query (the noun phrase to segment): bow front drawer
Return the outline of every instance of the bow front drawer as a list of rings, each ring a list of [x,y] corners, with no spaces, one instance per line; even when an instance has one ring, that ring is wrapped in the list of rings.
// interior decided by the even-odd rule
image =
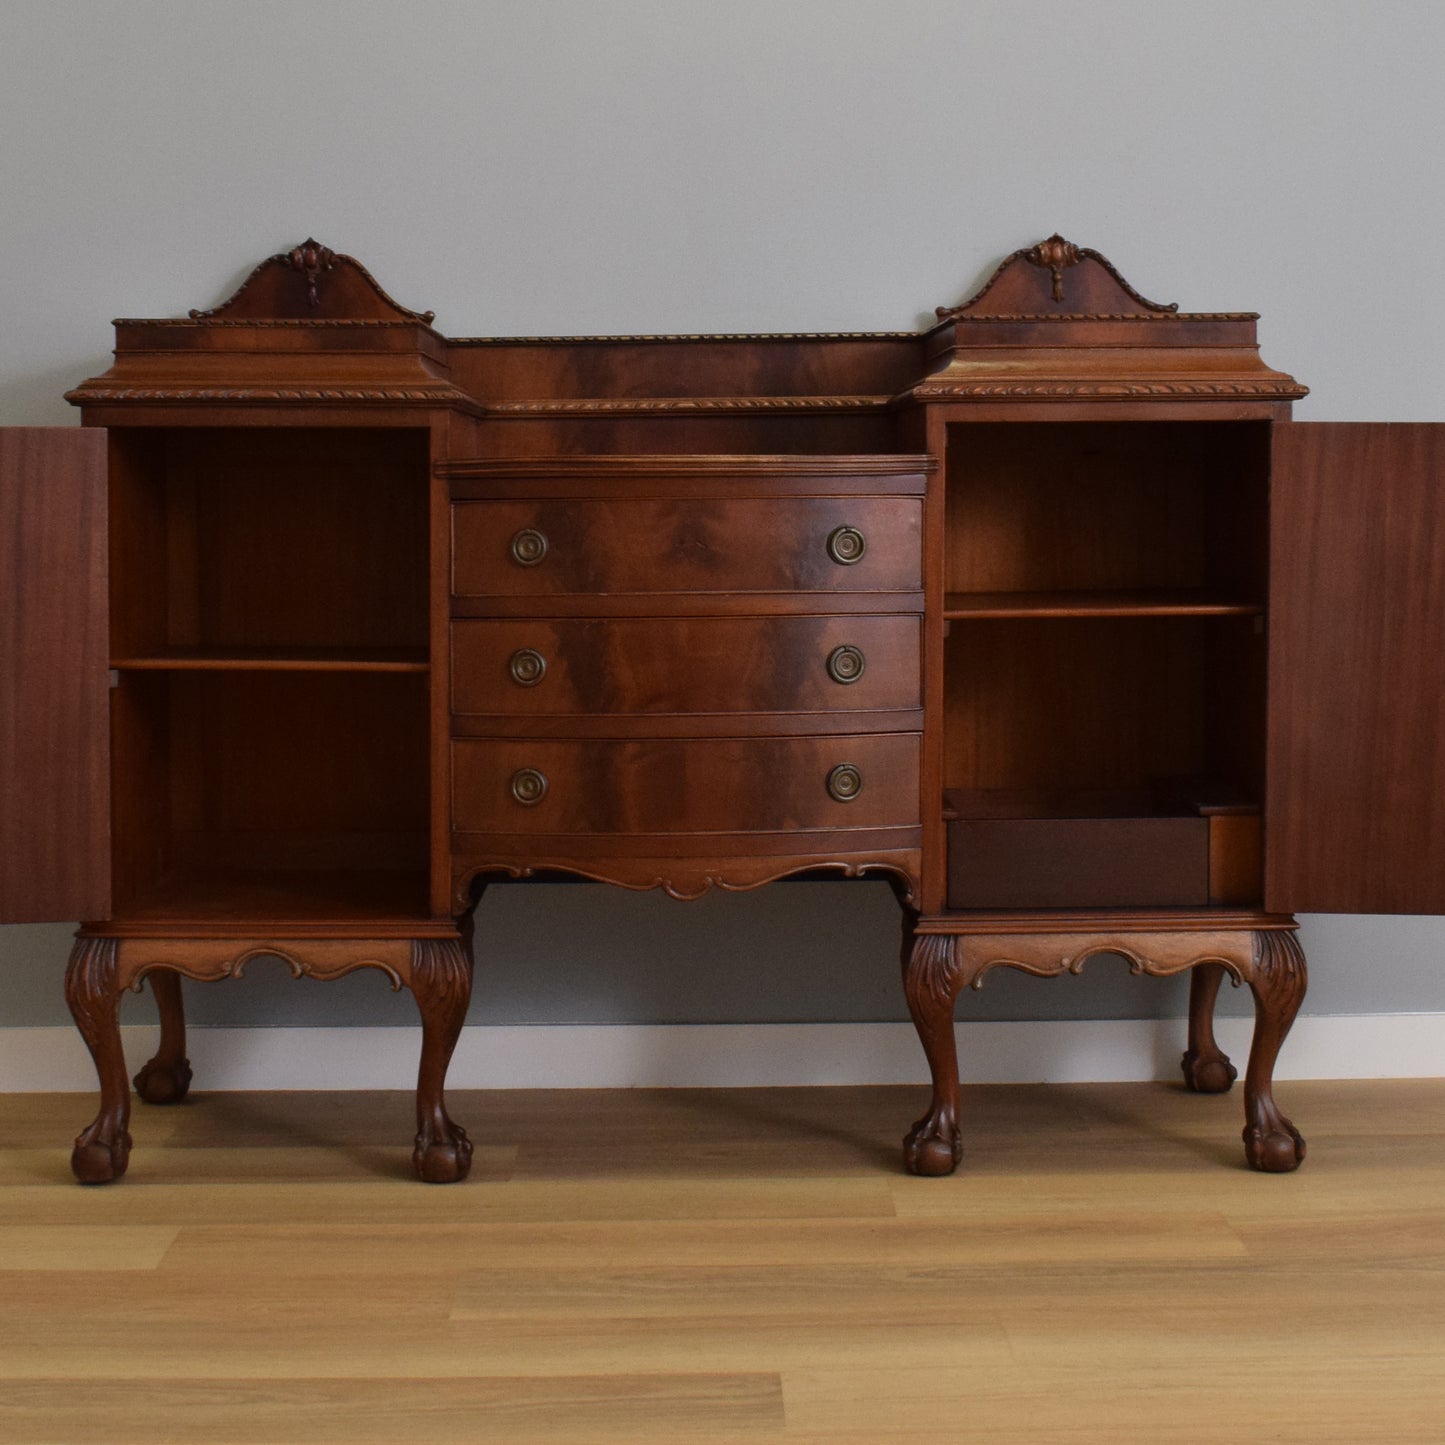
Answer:
[[[460,619],[452,623],[452,692],[454,713],[505,717],[865,711],[920,708],[920,618],[916,615],[888,615],[502,620]]]
[[[453,503],[453,593],[460,598],[498,596],[548,597],[581,594],[916,592],[921,588],[922,500],[913,496],[624,498],[552,498],[460,501]]]
[[[611,740],[530,740],[457,739],[453,741],[453,828],[462,833],[547,834],[633,834],[779,832],[913,826],[920,822],[919,735],[898,733],[820,737]]]

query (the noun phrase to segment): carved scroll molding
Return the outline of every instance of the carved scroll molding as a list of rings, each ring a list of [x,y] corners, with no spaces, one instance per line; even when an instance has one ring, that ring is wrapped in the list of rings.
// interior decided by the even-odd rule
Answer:
[[[248,962],[259,957],[278,957],[290,970],[293,978],[333,979],[366,967],[382,971],[395,992],[409,983],[412,962],[411,945],[405,940],[292,940],[284,939],[233,940],[229,939],[120,939],[119,987],[138,991],[146,974],[162,968],[202,982],[241,977]]]
[[[454,874],[453,910],[459,915],[471,908],[477,881],[489,875],[525,880],[544,873],[559,872],[636,891],[661,890],[678,901],[694,901],[714,889],[741,893],[801,873],[831,873],[843,878],[858,878],[871,874],[889,875],[905,905],[914,906],[919,892],[919,855],[915,852],[843,858],[832,855],[697,861],[624,858],[567,859],[557,858],[538,859],[526,865],[503,859],[470,860]]]
[[[964,935],[960,971],[964,985],[979,990],[986,975],[995,968],[1010,968],[1042,978],[1080,973],[1090,959],[1100,955],[1123,956],[1132,974],[1166,978],[1209,962],[1218,963],[1237,986],[1254,976],[1255,934],[1246,931],[1212,933],[1117,933],[1094,935],[1052,934]]]

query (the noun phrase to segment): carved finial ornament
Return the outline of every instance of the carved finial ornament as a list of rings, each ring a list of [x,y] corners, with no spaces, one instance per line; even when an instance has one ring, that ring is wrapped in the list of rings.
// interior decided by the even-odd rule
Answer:
[[[1056,233],[1023,253],[1023,259],[1036,266],[1049,271],[1052,279],[1052,298],[1057,302],[1063,302],[1063,270],[1078,264],[1082,257],[1080,248]]]
[[[332,270],[336,262],[335,254],[331,249],[321,245],[311,237],[287,254],[287,261],[291,268],[302,273],[306,283],[308,303],[314,308],[319,306],[319,280],[321,275]]]

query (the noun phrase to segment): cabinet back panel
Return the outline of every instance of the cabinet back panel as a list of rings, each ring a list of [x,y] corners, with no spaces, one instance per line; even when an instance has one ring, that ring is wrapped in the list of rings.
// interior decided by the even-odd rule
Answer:
[[[1267,428],[1255,423],[971,423],[950,428],[946,501],[947,591],[952,592],[1054,591],[1209,587],[1256,599],[1263,597],[1267,540],[1265,522]]]
[[[421,647],[427,640],[427,440],[424,432],[401,429],[202,429],[114,434],[112,499],[118,515],[113,557],[113,648],[118,656],[139,654],[165,647]]]
[[[1192,619],[1132,619],[1123,620],[996,620],[953,624],[946,651],[945,786],[952,788],[1131,788],[1163,779],[1197,775],[1205,766],[1204,694],[1206,669],[1204,624]]]
[[[428,810],[428,701],[424,676],[372,674],[157,673],[123,675],[113,710],[115,769],[116,915],[165,895],[167,878],[206,876],[222,888],[228,873],[375,867],[425,871]]]

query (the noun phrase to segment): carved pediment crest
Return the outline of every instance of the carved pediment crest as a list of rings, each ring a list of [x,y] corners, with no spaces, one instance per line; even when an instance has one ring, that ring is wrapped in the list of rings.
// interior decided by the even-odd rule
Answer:
[[[1100,252],[1079,246],[1058,233],[1008,256],[976,294],[960,306],[936,308],[939,321],[986,316],[1086,315],[1107,316],[1171,316],[1178,313],[1178,303],[1163,304],[1150,301],[1135,290]]]
[[[227,301],[211,309],[192,309],[188,315],[195,320],[228,320],[407,321],[430,325],[435,312],[415,312],[399,305],[381,287],[361,263],[310,238],[261,262]]]

